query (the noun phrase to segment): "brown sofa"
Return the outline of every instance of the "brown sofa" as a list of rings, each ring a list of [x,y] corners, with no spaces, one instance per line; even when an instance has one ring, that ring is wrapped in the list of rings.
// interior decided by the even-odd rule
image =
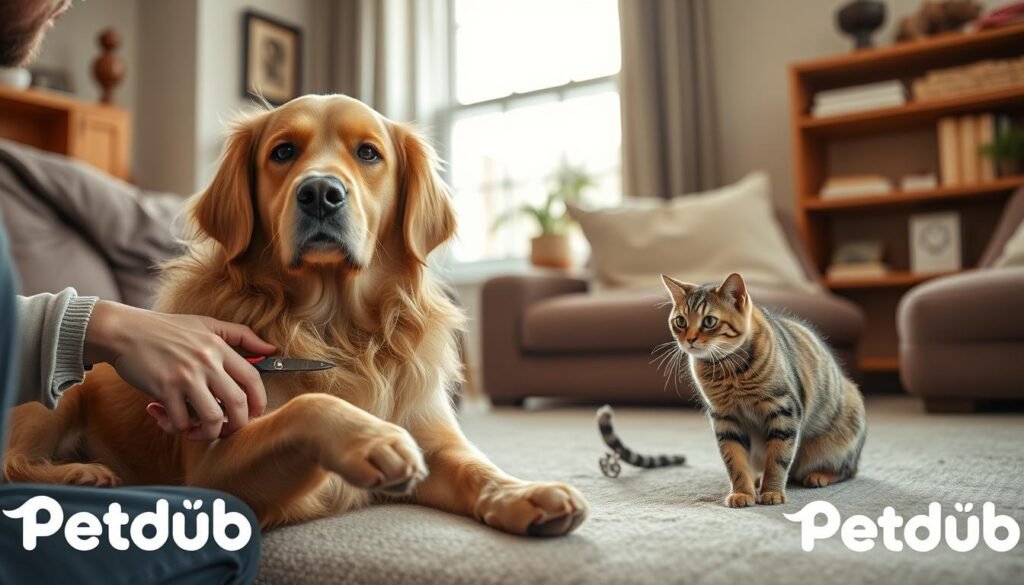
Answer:
[[[587,279],[554,274],[503,276],[485,282],[482,295],[482,365],[484,389],[495,403],[517,403],[530,396],[550,396],[634,402],[688,403],[694,394],[686,371],[677,382],[670,380],[652,361],[652,349],[672,339],[667,326],[667,296],[655,290],[650,293],[616,293],[590,294]],[[757,303],[798,316],[821,330],[843,365],[856,377],[856,350],[864,325],[864,315],[855,304],[825,292],[814,294],[794,292],[760,291],[752,287],[751,294]],[[777,217],[808,276],[821,283],[821,277],[801,243],[790,216],[778,212]]]
[[[21,294],[59,291],[73,285],[81,295],[92,295],[137,306],[148,306],[156,279],[155,264],[180,254],[181,248],[171,228],[173,218],[180,212],[184,200],[176,195],[144,191],[74,160],[9,141],[0,139],[0,215],[9,236],[14,264],[20,278]]]
[[[907,392],[923,397],[927,408],[933,411],[972,411],[980,401],[1014,399],[1024,399],[1024,267],[991,268],[1002,252],[1006,242],[1024,219],[1024,189],[1020,189],[1011,198],[976,270],[931,281],[909,291],[901,300],[898,310],[901,377]]]

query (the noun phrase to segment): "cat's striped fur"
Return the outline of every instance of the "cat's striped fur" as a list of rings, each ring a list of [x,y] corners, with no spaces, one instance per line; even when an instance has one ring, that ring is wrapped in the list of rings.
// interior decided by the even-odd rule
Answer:
[[[619,456],[620,460],[634,466],[645,468],[653,468],[686,464],[686,456],[678,455],[644,455],[636,453],[624,445],[613,429],[613,410],[608,404],[598,410],[598,426],[604,442]]]
[[[705,404],[732,487],[726,502],[730,507],[784,503],[787,480],[792,479],[810,487],[822,487],[855,476],[867,428],[862,397],[856,385],[845,376],[826,344],[809,326],[793,318],[773,314],[753,304],[740,275],[732,274],[720,286],[687,284],[663,275],[663,281],[674,302],[668,323],[680,350],[688,355],[693,378]],[[762,472],[759,495],[755,490],[755,478]]]

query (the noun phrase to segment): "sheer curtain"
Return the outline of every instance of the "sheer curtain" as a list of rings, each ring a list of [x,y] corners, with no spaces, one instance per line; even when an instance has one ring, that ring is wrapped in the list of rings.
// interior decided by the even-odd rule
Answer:
[[[622,47],[622,69],[620,75],[622,122],[623,193],[628,196],[670,197],[719,186],[718,148],[709,27],[709,0],[619,0]]]
[[[331,85],[335,91],[356,97],[395,121],[415,121],[431,130],[439,122],[438,116],[448,94],[447,57],[448,36],[447,31],[447,0],[338,0],[331,4],[331,19],[335,26],[331,41],[332,69]]]

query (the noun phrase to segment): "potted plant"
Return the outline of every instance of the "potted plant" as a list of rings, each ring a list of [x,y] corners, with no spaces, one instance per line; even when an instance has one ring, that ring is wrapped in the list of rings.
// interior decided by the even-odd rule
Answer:
[[[1024,130],[1016,126],[1009,126],[999,132],[992,143],[983,146],[979,149],[982,155],[992,158],[997,164],[999,176],[1019,175],[1024,171]]]
[[[532,217],[537,223],[540,233],[531,240],[531,263],[536,266],[568,269],[571,265],[571,253],[567,231],[572,222],[567,212],[566,204],[579,201],[584,190],[594,185],[594,181],[583,168],[566,165],[561,166],[554,178],[553,184],[543,203],[539,205],[524,204],[499,216],[495,222],[493,229],[497,229],[510,220],[521,215]]]

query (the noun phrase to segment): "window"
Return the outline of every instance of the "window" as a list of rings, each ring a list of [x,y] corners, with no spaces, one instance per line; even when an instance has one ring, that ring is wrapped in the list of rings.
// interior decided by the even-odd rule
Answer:
[[[454,0],[452,13],[451,98],[448,113],[448,144],[449,178],[460,223],[459,237],[452,250],[455,261],[468,262],[528,256],[529,239],[538,230],[525,216],[492,229],[496,218],[524,203],[542,203],[558,170],[565,164],[584,169],[598,184],[586,193],[587,202],[597,204],[616,203],[621,190],[619,149],[621,140],[619,101],[616,76],[621,66],[617,0],[523,0],[500,2],[481,0]]]

